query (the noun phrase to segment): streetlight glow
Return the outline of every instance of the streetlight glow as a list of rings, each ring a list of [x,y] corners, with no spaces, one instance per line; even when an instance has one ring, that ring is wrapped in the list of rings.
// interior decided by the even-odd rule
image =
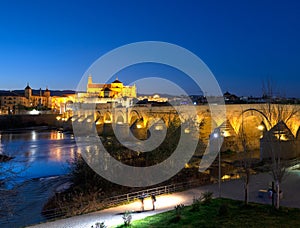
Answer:
[[[263,131],[264,129],[264,127],[261,123],[257,128],[259,129],[257,130]]]
[[[218,162],[219,169],[218,176],[219,197],[221,197],[221,177],[222,179],[221,174],[221,146],[222,140],[224,136],[224,132],[220,132],[220,128],[216,128],[213,133],[212,135],[212,139],[214,139],[217,144],[217,148],[219,157]]]

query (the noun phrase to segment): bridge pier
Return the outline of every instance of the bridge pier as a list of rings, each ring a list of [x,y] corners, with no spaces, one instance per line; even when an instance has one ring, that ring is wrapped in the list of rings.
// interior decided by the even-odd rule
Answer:
[[[125,140],[129,137],[129,133],[130,129],[129,128],[129,124],[127,123],[117,123],[113,125],[114,130],[115,128],[114,134],[117,136],[118,140]]]

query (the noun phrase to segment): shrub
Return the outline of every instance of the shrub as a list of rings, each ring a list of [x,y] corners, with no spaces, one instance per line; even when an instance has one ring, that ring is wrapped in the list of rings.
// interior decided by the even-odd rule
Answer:
[[[227,216],[229,212],[229,209],[227,204],[222,204],[219,209],[219,216]]]
[[[213,193],[208,191],[204,192],[201,194],[201,199],[204,204],[209,204],[211,202]]]
[[[99,222],[95,224],[95,227],[93,226],[90,227],[92,228],[107,228],[107,226],[103,223],[105,222]]]
[[[132,220],[132,216],[130,211],[126,211],[122,217],[124,224],[124,226],[129,226]]]
[[[172,223],[176,223],[180,221],[183,208],[184,208],[184,205],[183,204],[179,204],[174,207],[175,208],[175,212],[176,216],[171,218],[170,222]]]
[[[184,209],[184,204],[179,204],[175,206],[175,208],[176,216],[180,217],[182,213],[183,207]]]
[[[194,197],[193,199],[192,208],[191,206],[191,211],[198,211],[200,209],[201,203],[201,198],[198,198]]]

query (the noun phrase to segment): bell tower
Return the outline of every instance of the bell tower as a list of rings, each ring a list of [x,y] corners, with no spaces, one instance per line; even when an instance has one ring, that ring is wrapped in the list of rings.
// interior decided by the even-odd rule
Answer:
[[[89,87],[93,84],[92,77],[92,76],[91,73],[88,77],[87,88],[87,92],[90,92],[89,88],[91,88]]]
[[[50,97],[50,91],[47,86],[46,89],[44,92],[44,96],[48,98]]]
[[[50,94],[51,96],[50,91],[47,86],[46,89],[43,94],[43,96],[47,97],[46,98],[46,102],[45,106],[49,108],[51,108],[51,99]]]
[[[92,80],[92,76],[91,73],[88,77],[88,84],[92,84],[93,83]]]
[[[30,99],[32,95],[32,90],[30,86],[29,87],[29,83],[27,83],[27,85],[25,89],[25,97],[28,99]]]

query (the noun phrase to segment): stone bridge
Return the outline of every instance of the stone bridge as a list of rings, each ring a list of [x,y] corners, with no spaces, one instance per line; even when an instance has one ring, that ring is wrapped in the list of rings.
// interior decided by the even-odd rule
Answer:
[[[222,129],[222,133],[224,137],[224,143],[221,150],[229,149],[238,151],[239,147],[236,140],[242,135],[246,135],[249,140],[251,148],[255,149],[259,149],[260,139],[265,131],[268,131],[280,121],[283,120],[295,138],[299,138],[300,114],[300,106],[296,105],[262,104],[244,104],[226,105],[226,120],[223,122],[214,121],[211,117],[211,112],[208,105],[196,106],[182,106],[175,108],[171,106],[160,106],[156,107],[146,106],[138,106],[126,108],[122,107],[111,108],[109,104],[105,106],[97,107],[92,111],[86,111],[77,113],[72,117],[72,121],[81,121],[85,118],[89,118],[89,121],[95,121],[99,134],[112,132],[111,125],[115,124],[129,130],[139,132],[139,138],[147,137],[146,129],[156,124],[155,129],[159,130],[162,127],[161,122],[157,123],[159,118],[167,125],[178,116],[182,123],[192,117],[194,122],[200,124],[199,136],[203,141],[207,141],[214,128],[219,127]],[[190,116],[189,110],[191,107],[196,109],[196,116]],[[176,109],[182,110],[179,115]]]

